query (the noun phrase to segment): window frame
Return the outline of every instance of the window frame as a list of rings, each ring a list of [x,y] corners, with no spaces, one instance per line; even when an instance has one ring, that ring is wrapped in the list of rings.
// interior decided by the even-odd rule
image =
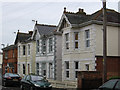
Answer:
[[[90,47],[90,30],[88,29],[89,30],[85,30],[85,47],[88,48]]]
[[[77,49],[79,48],[79,32],[74,32],[74,48]],[[77,40],[76,37],[76,33],[77,35]],[[76,48],[76,44],[77,42],[77,46]]]
[[[65,47],[68,51],[69,47],[69,33],[66,33],[65,36]]]

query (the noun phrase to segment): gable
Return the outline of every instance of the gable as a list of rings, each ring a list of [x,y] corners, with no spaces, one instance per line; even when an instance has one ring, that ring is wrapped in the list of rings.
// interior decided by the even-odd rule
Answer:
[[[72,26],[71,25],[71,24],[68,19],[65,15],[66,14],[63,14],[59,23],[58,26],[57,32],[63,32],[61,30],[64,28]]]

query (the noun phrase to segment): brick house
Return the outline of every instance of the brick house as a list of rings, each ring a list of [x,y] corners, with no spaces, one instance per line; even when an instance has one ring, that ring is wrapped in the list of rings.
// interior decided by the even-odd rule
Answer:
[[[103,56],[103,30],[102,32],[103,24],[102,20],[103,16],[102,13],[102,9],[94,13],[89,15],[85,13],[83,9],[79,9],[79,11],[75,13],[73,12],[68,12],[67,13],[66,8],[64,8],[64,11],[60,21],[58,27],[57,31],[62,33],[62,79],[63,81],[66,80],[76,81],[77,79],[77,72],[80,71],[91,71],[102,70],[97,68],[100,66],[100,62],[102,62],[102,59],[101,61],[96,61],[100,59],[96,56]],[[119,16],[120,14],[117,12],[113,10],[109,9],[107,9],[107,55],[108,57],[112,56],[113,58],[113,59],[109,61],[114,62],[114,60],[117,56],[119,58],[120,55],[120,31],[119,27],[120,25]],[[119,61],[120,63],[120,59],[117,59],[116,65]],[[119,72],[118,70],[115,71]],[[108,59],[110,59],[109,57]],[[100,68],[102,68],[101,66]],[[97,65],[99,66],[96,66]]]
[[[13,73],[17,73],[17,46],[15,45],[12,45],[8,46],[2,49],[3,51],[3,67],[2,65],[3,74],[8,72]]]

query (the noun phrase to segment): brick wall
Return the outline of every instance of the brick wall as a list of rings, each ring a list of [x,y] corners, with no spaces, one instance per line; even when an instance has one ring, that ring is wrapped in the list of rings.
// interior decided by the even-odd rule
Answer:
[[[102,83],[102,74],[100,72],[92,71],[79,71],[78,74],[78,83],[77,87],[80,89],[88,89],[86,90],[91,89],[98,88]]]
[[[109,79],[111,77],[116,76],[120,76],[120,57],[112,56],[108,56],[107,59],[107,79]],[[102,72],[103,72],[103,57],[101,56],[96,56],[96,70]]]

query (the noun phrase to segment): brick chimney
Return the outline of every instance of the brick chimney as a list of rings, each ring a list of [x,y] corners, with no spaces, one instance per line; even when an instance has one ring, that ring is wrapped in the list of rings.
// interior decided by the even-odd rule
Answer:
[[[79,8],[79,11],[77,12],[83,13],[84,11],[84,9]]]

